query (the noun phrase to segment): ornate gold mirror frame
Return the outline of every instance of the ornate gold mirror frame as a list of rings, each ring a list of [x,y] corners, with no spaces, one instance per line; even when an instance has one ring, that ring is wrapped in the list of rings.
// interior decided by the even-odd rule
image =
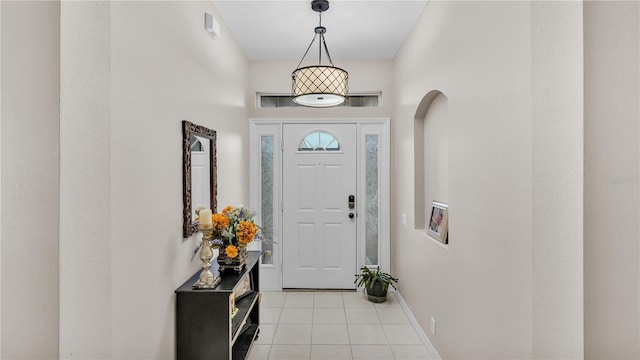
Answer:
[[[217,169],[216,146],[216,131],[207,128],[187,121],[182,121],[183,145],[183,238],[187,238],[197,232],[198,222],[193,220],[194,213],[192,191],[192,144],[191,140],[193,136],[204,138],[209,140],[209,160],[210,170],[209,174],[210,200],[209,204],[203,204],[210,208],[215,214],[217,207]]]

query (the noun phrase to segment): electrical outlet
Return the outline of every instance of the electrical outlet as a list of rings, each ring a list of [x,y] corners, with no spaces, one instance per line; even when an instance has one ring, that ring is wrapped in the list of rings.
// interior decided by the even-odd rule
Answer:
[[[406,226],[407,224],[407,215],[405,214],[401,214],[401,222],[403,226]]]
[[[432,334],[435,335],[436,333],[436,321],[433,316],[432,318],[431,316],[431,329],[430,329]]]

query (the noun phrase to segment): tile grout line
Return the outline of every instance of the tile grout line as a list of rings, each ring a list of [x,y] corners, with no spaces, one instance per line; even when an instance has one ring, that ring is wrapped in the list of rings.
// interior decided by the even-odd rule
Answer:
[[[282,307],[280,309],[280,313],[278,317],[278,321],[276,324],[276,328],[275,326],[273,337],[271,341],[271,347],[269,351],[269,355],[268,355],[267,359],[271,359],[271,354],[273,350],[275,344],[275,340],[279,326],[280,326],[280,319],[284,310],[284,306],[286,302],[287,297],[286,293],[285,295],[282,303]]]
[[[380,311],[387,312],[396,309],[404,314],[403,321],[387,316],[389,324],[394,324],[403,325],[407,323],[404,320],[409,320],[407,314],[403,308],[402,300],[398,299],[398,304],[392,308],[373,306],[377,319],[377,323],[382,329],[385,335],[386,342],[385,346],[389,348],[391,352],[391,356],[395,359],[397,354],[394,352],[389,339],[389,335],[385,330],[385,326],[382,322]],[[354,325],[347,321],[347,311],[354,309],[365,309],[356,306],[352,308],[346,306],[345,296],[346,297],[352,294],[340,294],[337,298],[341,300],[342,313],[344,317],[347,334],[349,350],[351,358],[353,359],[355,355],[349,327],[350,325]],[[310,343],[307,348],[311,357],[313,353],[314,344],[313,329],[319,324],[314,317],[315,310],[317,305],[321,305],[314,295],[311,300],[312,307],[310,308],[311,312],[311,338]],[[283,304],[279,309],[280,311],[277,323],[275,324],[274,331],[275,331],[267,356],[268,358],[272,357],[275,344],[275,336],[280,328],[282,318],[285,308],[284,304],[288,295],[286,295]],[[338,308],[337,306],[333,307],[322,307],[325,309]],[[327,324],[342,325],[338,323],[329,323]],[[282,345],[295,345],[293,344],[279,344]],[[365,346],[375,346],[372,344],[370,345],[362,345]],[[328,305],[334,305],[336,304],[330,303]],[[410,320],[408,324],[412,325]],[[361,325],[365,325],[369,323],[364,323]],[[397,299],[398,295],[394,294]],[[383,344],[375,344],[379,346]]]
[[[391,353],[394,359],[396,359],[396,355],[391,344],[390,343],[389,338],[388,336],[385,328],[380,321],[380,326],[381,326],[386,339],[387,344],[391,350]],[[377,308],[374,303],[375,312],[376,310],[376,315],[378,315]]]
[[[314,330],[315,324],[313,321],[313,314],[315,310],[316,302],[316,294],[315,292],[312,296],[313,300],[312,301],[312,306],[311,310],[312,314],[311,338],[310,343],[311,341],[310,350],[310,354],[309,352],[310,358],[313,356],[314,335]]]
[[[351,355],[351,359],[353,359],[354,355],[353,354],[353,350],[351,340],[349,325],[347,318],[346,310],[346,306],[344,298],[344,294],[341,294],[341,299],[343,308],[343,312],[345,317],[345,324],[347,331],[347,335],[349,342],[349,351]]]

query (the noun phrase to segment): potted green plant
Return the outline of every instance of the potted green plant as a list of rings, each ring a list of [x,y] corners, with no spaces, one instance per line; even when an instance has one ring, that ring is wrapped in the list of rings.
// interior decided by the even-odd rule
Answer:
[[[395,289],[396,289],[395,285],[399,279],[393,277],[389,274],[381,271],[379,266],[373,270],[368,267],[362,266],[360,274],[356,274],[356,280],[353,282],[358,286],[364,286],[367,292],[369,301],[380,303],[386,301],[387,292],[390,285]]]

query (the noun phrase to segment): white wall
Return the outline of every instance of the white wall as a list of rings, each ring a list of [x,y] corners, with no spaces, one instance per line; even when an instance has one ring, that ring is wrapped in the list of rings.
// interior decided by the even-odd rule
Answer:
[[[581,43],[576,37],[582,9],[531,4],[527,2],[429,2],[418,23],[401,49],[395,61],[397,108],[393,126],[393,214],[408,213],[410,221],[405,228],[397,218],[392,231],[394,272],[400,279],[400,291],[442,358],[517,358],[538,356],[567,358],[580,357],[582,328],[581,195],[581,101]],[[414,219],[413,117],[423,97],[432,90],[440,90],[448,98],[449,144],[449,246],[443,247],[413,228]],[[540,204],[555,201],[559,191],[564,194],[556,205],[563,209],[545,214]],[[545,93],[557,96],[558,109],[549,107]],[[431,316],[437,320],[436,335],[429,334]],[[560,22],[568,33],[564,39],[556,22]],[[563,46],[568,49],[555,53],[544,49],[543,45],[555,50]],[[540,236],[552,232],[557,243]],[[555,130],[562,138],[545,138]],[[567,242],[560,242],[555,234],[561,234]],[[546,322],[549,335],[541,334]],[[545,231],[535,228],[543,225],[551,226]],[[548,67],[547,60],[559,68]],[[557,122],[557,115],[567,116]],[[555,22],[543,21],[546,16]],[[556,166],[568,166],[560,171]]]
[[[1,152],[1,235],[2,240],[1,279],[1,335],[2,350],[0,357],[4,359],[21,358],[56,358],[58,353],[58,246],[59,124],[59,34],[59,20],[60,4],[56,2],[20,2],[2,1],[1,28]]]
[[[2,278],[0,275],[0,358],[2,353],[2,286]],[[2,71],[0,70],[0,150],[2,145],[2,81]],[[2,176],[3,172],[2,163],[2,158],[0,155],[0,230],[2,227],[2,190],[1,192],[2,184]],[[2,49],[1,42],[2,26],[2,3],[0,3],[0,69],[2,68]],[[2,231],[0,231],[0,271],[2,268]]]
[[[584,236],[585,274],[585,357],[593,359],[625,359],[640,358],[640,289],[639,220],[639,174],[640,146],[639,142],[640,56],[640,5],[636,2],[619,2],[589,1],[584,3],[585,27],[585,190]]]
[[[2,278],[0,275],[0,357],[2,353],[2,286]],[[2,145],[2,92],[2,74],[1,69],[0,71],[0,150]],[[2,176],[3,172],[2,163],[2,158],[0,155],[0,230],[2,227],[2,190],[1,192],[2,184]],[[2,24],[2,3],[0,3],[0,69],[2,68],[2,48],[1,44]],[[2,231],[0,231],[0,271],[2,268]]]
[[[392,215],[408,214],[409,226],[401,226],[398,218],[392,230],[392,270],[400,279],[400,292],[437,350],[443,358],[514,358],[531,356],[531,216],[530,43],[530,12],[528,2],[429,2],[415,27],[401,49],[395,61],[397,109],[393,125]],[[439,90],[448,98],[449,168],[449,244],[446,249],[414,228],[414,170],[413,166],[414,116],[421,100],[430,90]],[[429,333],[431,315],[437,320],[436,336]]]
[[[416,210],[416,224],[420,224],[424,226],[414,226],[414,228],[424,229],[429,224],[432,202],[437,201],[445,203],[449,203],[449,156],[448,152],[449,148],[449,129],[448,102],[445,94],[439,94],[431,103],[425,116],[421,119],[415,121],[423,121],[422,138],[423,145],[418,144],[418,149],[422,148],[423,152],[422,156],[414,152],[414,156],[420,158],[423,162],[422,169],[424,180],[423,188],[424,192],[423,208],[424,216],[422,219],[418,219]],[[419,203],[419,197],[414,200]],[[413,137],[417,141],[421,139]]]
[[[583,166],[584,157],[583,120],[584,73],[582,2],[531,2],[532,123],[533,213],[533,357],[538,358],[582,358],[584,354],[583,261]]]
[[[337,60],[333,63],[349,72],[349,93],[356,93],[382,92],[383,100],[381,107],[373,107],[351,108],[347,107],[319,108],[298,107],[294,108],[256,108],[256,93],[268,93],[291,94],[291,74],[297,65],[297,61],[251,61],[250,66],[250,80],[247,102],[251,118],[370,118],[391,117],[393,113],[395,100],[393,94],[393,62],[389,60],[365,61],[343,61]]]
[[[108,358],[111,354],[111,329],[112,295],[111,256],[112,230],[111,213],[111,147],[110,30],[110,2],[62,2],[60,21],[60,252],[60,358]]]
[[[245,107],[248,61],[223,25],[221,38],[213,41],[204,29],[204,11],[218,15],[210,2],[64,2],[62,6],[61,53],[61,158],[60,353],[61,358],[173,358],[175,345],[174,321],[175,298],[173,291],[200,267],[198,259],[190,260],[197,239],[182,239],[182,147],[181,120],[188,120],[218,131],[218,188],[220,204],[248,203],[248,115]]]
[[[197,239],[182,240],[182,145],[181,120],[187,120],[218,131],[218,189],[219,211],[227,204],[248,204],[248,115],[246,107],[247,71],[248,63],[243,53],[222,23],[222,37],[214,41],[204,29],[204,11],[210,12],[222,22],[210,1],[190,2],[113,2],[111,6],[111,212],[111,314],[112,358],[173,358],[175,343],[175,296],[172,292],[202,265],[197,258],[190,261]]]

